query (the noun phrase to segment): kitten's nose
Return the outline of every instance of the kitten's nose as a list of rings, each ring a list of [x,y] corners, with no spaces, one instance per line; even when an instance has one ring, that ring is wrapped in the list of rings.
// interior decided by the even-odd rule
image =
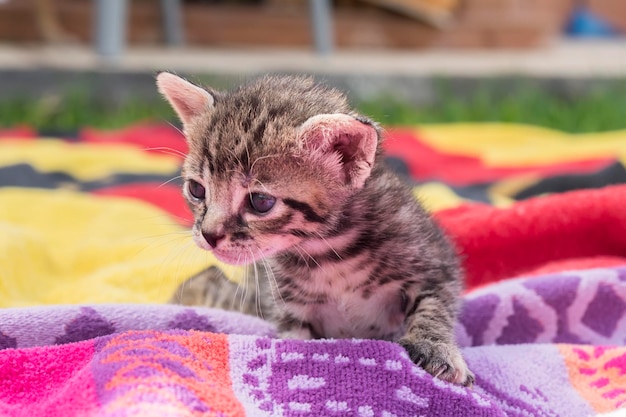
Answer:
[[[215,233],[211,233],[203,231],[202,234],[205,239],[207,242],[211,247],[212,248],[216,248],[217,245],[219,241],[223,239],[226,236],[223,234]]]

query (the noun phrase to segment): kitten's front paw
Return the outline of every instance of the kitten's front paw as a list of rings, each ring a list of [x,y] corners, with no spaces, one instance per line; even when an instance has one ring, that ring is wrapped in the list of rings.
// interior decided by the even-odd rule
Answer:
[[[460,351],[455,345],[442,343],[437,343],[427,340],[411,340],[407,338],[402,338],[398,343],[405,348],[408,353],[411,360],[432,375],[443,380],[468,387],[472,386],[475,378],[473,373],[469,369]]]

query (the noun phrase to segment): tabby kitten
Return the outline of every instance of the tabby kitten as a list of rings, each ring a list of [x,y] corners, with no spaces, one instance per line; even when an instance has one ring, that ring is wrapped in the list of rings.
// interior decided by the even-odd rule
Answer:
[[[309,78],[268,76],[227,93],[199,87],[165,71],[157,76],[157,86],[180,117],[189,146],[182,173],[185,182],[183,192],[194,214],[193,238],[197,245],[229,264],[249,264],[256,279],[251,292],[241,291],[240,310],[272,317],[283,337],[304,338],[371,338],[396,341],[406,349],[411,359],[430,373],[444,380],[471,387],[474,379],[454,341],[453,327],[457,310],[462,274],[455,251],[409,190],[383,163],[381,129],[375,123],[350,109],[344,94],[316,84]],[[213,267],[182,285],[174,298],[181,303],[228,307],[239,288]],[[261,270],[265,273],[265,279],[257,279]]]

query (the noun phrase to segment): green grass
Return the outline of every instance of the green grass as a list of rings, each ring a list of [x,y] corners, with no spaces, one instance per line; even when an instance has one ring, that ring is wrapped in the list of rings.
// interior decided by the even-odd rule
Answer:
[[[37,100],[15,99],[0,100],[0,126],[8,127],[18,125],[27,125],[44,132],[72,132],[86,126],[107,129],[119,128],[141,121],[157,121],[174,120],[174,115],[167,102],[154,100],[149,102],[137,100],[132,100],[116,105],[98,100],[83,92],[78,90],[68,92],[62,95],[48,95]]]
[[[505,94],[488,85],[479,89],[476,93],[464,98],[458,98],[445,86],[440,88],[438,102],[430,106],[418,107],[409,105],[390,97],[384,97],[357,105],[360,111],[385,125],[399,125],[427,123],[472,122],[497,122],[530,124],[552,128],[574,133],[594,132],[626,129],[626,80],[598,88],[576,98],[560,97],[549,94],[535,85],[520,84]]]
[[[626,129],[626,80],[614,82],[573,98],[555,96],[544,91],[535,83],[514,83],[512,87],[487,81],[473,92],[462,96],[456,94],[451,83],[441,81],[437,88],[437,102],[427,106],[414,106],[390,96],[386,96],[355,104],[360,111],[387,126],[433,123],[466,122],[503,122],[532,124],[575,133]],[[132,100],[115,105],[97,100],[85,92],[77,90],[54,96],[47,96],[37,100],[11,99],[0,100],[0,126],[28,125],[44,132],[72,132],[84,126],[100,128],[118,128],[140,121],[175,121],[175,115],[163,100],[148,101]]]

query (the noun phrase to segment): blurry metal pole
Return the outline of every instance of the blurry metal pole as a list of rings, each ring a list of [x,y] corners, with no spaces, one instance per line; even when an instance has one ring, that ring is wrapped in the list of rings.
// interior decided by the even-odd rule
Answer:
[[[310,10],[312,22],[313,36],[316,50],[321,55],[328,55],[332,53],[334,48],[334,36],[331,0],[309,0]]]
[[[95,16],[96,22],[95,33],[96,49],[98,54],[108,63],[114,64],[118,61],[125,47],[126,38],[127,6],[127,0],[96,0]]]
[[[183,20],[182,11],[181,0],[161,0],[161,13],[163,17],[163,24],[165,31],[166,42],[172,46],[182,46],[184,42]]]
[[[106,63],[115,64],[120,58],[125,48],[128,14],[128,0],[96,0],[95,15],[95,40],[97,53],[104,59]],[[178,46],[182,45],[184,42],[183,22],[181,0],[161,0],[161,8],[163,19],[163,26],[165,30],[166,41],[169,45]]]

